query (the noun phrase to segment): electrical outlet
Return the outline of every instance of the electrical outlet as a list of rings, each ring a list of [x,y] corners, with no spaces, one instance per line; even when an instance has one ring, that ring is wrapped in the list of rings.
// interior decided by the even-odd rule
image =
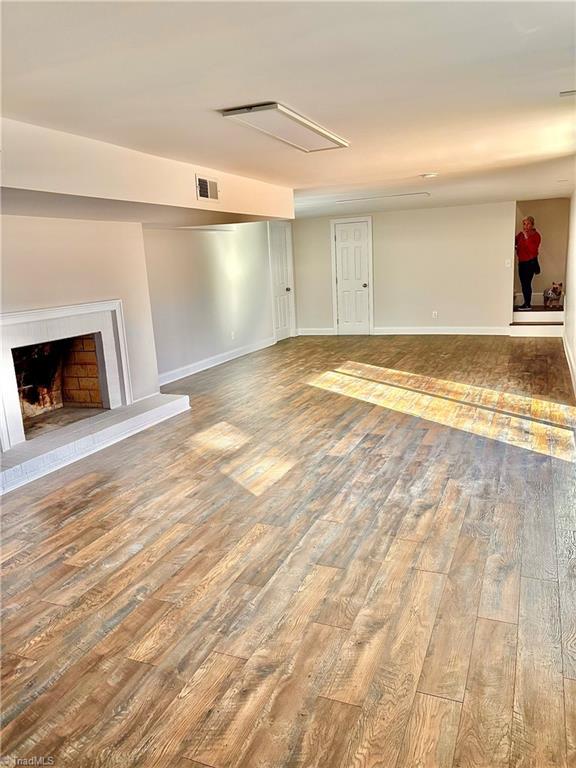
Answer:
[[[236,335],[234,330],[232,330],[231,333],[231,340],[235,340],[235,335]]]
[[[506,268],[510,268],[512,265],[512,263],[510,259],[506,259],[505,262],[505,266]]]
[[[438,312],[436,311],[432,311],[432,319],[438,319]]]

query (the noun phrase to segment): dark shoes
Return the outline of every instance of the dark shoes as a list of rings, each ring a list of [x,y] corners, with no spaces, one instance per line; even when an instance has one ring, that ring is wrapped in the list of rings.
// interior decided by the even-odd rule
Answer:
[[[532,308],[531,305],[524,304],[520,306],[517,311],[531,311]]]

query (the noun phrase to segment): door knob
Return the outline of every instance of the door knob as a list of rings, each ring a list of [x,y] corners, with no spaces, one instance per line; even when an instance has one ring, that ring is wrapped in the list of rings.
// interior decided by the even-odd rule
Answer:
[[[290,287],[286,287],[286,292],[290,292],[291,290],[291,288]]]
[[[362,287],[366,288],[367,286],[368,288],[368,284],[367,283],[363,283]]]

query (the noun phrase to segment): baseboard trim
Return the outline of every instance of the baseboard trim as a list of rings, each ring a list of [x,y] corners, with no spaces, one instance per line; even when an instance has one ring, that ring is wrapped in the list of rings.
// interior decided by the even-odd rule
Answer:
[[[210,357],[201,360],[183,367],[159,374],[159,382],[161,386],[224,363],[273,345],[277,342],[274,336],[269,338]]]
[[[422,327],[374,327],[373,332],[374,335],[501,335],[508,336],[510,331],[509,327],[483,327],[465,327],[426,326]]]
[[[571,350],[567,343],[566,337],[564,334],[563,338],[563,342],[564,350],[571,378],[574,393],[576,396],[576,360],[573,355]]]
[[[318,335],[322,336],[329,335],[337,335],[336,330],[332,327],[328,328],[297,328],[297,336],[313,336]]]
[[[505,326],[427,326],[373,327],[371,335],[483,335],[537,337],[559,337],[563,335],[563,327],[559,325],[550,325],[514,326],[508,325]],[[297,332],[299,336],[316,336],[337,335],[336,331],[332,328],[299,328]]]

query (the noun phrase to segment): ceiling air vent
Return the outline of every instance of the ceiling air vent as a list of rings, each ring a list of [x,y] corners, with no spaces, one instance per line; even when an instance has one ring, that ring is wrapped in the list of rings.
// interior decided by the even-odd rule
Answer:
[[[203,199],[218,200],[219,196],[218,191],[218,186],[217,181],[197,176],[196,179],[197,199]]]

